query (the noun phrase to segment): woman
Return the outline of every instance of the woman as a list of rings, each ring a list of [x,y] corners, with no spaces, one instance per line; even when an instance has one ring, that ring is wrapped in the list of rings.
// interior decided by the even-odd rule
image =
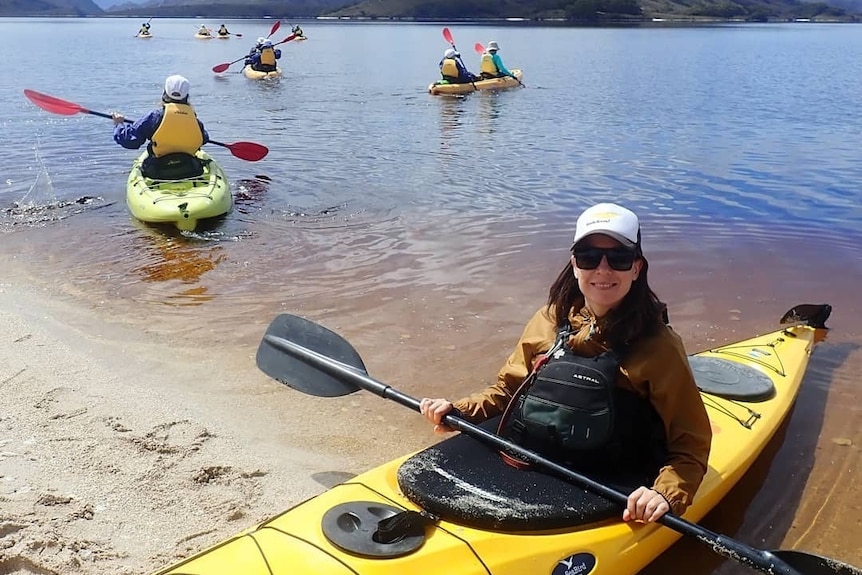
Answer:
[[[643,482],[630,493],[622,518],[626,521],[654,522],[670,510],[679,515],[690,505],[706,471],[711,439],[711,428],[679,336],[666,324],[666,309],[649,286],[647,277],[648,263],[642,251],[639,221],[634,212],[614,204],[598,204],[586,210],[578,219],[570,260],[550,288],[547,304],[533,315],[515,348],[498,375],[497,383],[480,392],[453,403],[443,398],[420,400],[420,412],[440,431],[453,431],[440,422],[452,410],[474,424],[504,414],[500,431],[516,442],[575,468],[610,477],[639,477]],[[576,381],[578,385],[559,385],[563,381]]]
[[[482,79],[487,79],[505,77],[510,77],[515,78],[514,73],[507,69],[503,63],[501,58],[498,53],[499,47],[497,41],[489,41],[486,51],[482,54],[480,62],[480,71]]]
[[[197,176],[203,173],[203,166],[195,155],[202,145],[209,141],[209,136],[189,102],[189,81],[181,75],[173,75],[166,78],[160,107],[133,123],[126,123],[124,116],[116,111],[112,115],[114,125],[113,140],[127,149],[138,149],[148,141],[148,155],[142,166],[143,175],[151,178],[166,179],[180,179]]]

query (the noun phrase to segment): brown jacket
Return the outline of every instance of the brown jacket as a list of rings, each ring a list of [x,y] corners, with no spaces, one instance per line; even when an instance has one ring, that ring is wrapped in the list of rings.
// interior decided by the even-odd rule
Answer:
[[[664,423],[667,440],[668,456],[652,487],[666,498],[675,514],[681,514],[690,505],[706,471],[712,435],[709,421],[693,377],[681,338],[668,326],[662,325],[655,334],[635,342],[628,348],[623,360],[617,385],[650,400]],[[547,305],[536,312],[526,326],[516,347],[497,376],[497,382],[481,392],[454,402],[454,406],[471,422],[478,423],[502,413],[509,401],[540,355],[550,349],[558,331]],[[600,330],[600,323],[587,309],[569,311],[569,319],[575,331],[568,343],[580,355],[594,356],[607,349]]]

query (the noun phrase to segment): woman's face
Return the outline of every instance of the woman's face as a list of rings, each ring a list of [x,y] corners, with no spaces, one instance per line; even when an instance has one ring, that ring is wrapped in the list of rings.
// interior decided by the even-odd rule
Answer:
[[[584,296],[586,304],[597,317],[601,317],[618,305],[630,290],[633,282],[638,276],[642,267],[642,261],[634,256],[634,251],[624,247],[616,240],[603,234],[595,234],[585,238],[579,243],[572,256],[571,262],[581,292]],[[609,257],[616,268],[627,267],[631,261],[631,267],[627,270],[613,269],[608,261]],[[599,264],[593,269],[586,269],[595,266],[597,259]],[[578,266],[579,261],[583,267]]]

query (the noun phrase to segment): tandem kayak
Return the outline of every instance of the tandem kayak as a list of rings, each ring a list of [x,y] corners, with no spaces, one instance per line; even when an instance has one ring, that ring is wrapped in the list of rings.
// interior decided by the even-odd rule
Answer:
[[[139,220],[150,223],[166,223],[173,224],[180,230],[193,231],[200,220],[217,217],[229,212],[233,202],[228,180],[220,166],[205,151],[198,151],[196,155],[204,165],[204,173],[200,176],[176,180],[158,180],[145,177],[141,171],[141,165],[147,155],[146,150],[134,162],[128,177],[126,198],[128,207],[132,215]]]
[[[282,70],[277,67],[276,70],[267,72],[261,71],[256,70],[249,65],[246,65],[242,71],[247,78],[256,80],[276,78],[280,77],[282,74]]]
[[[521,70],[517,69],[511,71],[516,78],[509,77],[495,78],[485,80],[481,80],[471,83],[450,83],[446,81],[441,81],[430,84],[428,88],[429,93],[435,95],[439,95],[443,94],[450,95],[464,94],[476,91],[487,90],[498,90],[511,88],[521,86],[520,81],[523,74]]]
[[[273,575],[404,575],[444,571],[464,575],[492,575],[635,574],[681,537],[673,520],[690,526],[712,509],[748,469],[787,415],[796,398],[814,346],[824,338],[830,305],[798,305],[782,317],[782,329],[689,356],[712,424],[714,436],[708,472],[684,520],[669,514],[658,524],[622,523],[620,504],[585,483],[584,479],[512,467],[502,462],[493,433],[453,417],[461,434],[362,474],[177,564],[158,571],[156,575]],[[286,313],[273,320],[257,352],[257,365],[270,377],[308,394],[326,397],[344,395],[361,388],[418,411],[418,401],[368,376],[360,356],[347,341],[325,327]],[[738,550],[732,544],[763,553],[713,533],[712,549],[725,556]]]

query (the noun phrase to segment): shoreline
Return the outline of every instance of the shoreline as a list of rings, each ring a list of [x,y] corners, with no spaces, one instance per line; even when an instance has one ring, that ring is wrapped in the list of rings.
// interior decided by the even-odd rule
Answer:
[[[228,356],[200,361],[198,350],[179,347],[110,318],[93,317],[92,311],[43,292],[5,283],[0,288],[0,332],[5,336],[0,351],[0,528],[0,572],[30,574],[133,574],[152,571],[252,525],[370,467],[368,460],[355,457],[369,448],[326,437],[326,421],[334,421],[353,401],[321,403],[292,392]],[[319,421],[299,421],[310,412],[320,413]],[[396,450],[392,445],[378,454],[384,457]]]

